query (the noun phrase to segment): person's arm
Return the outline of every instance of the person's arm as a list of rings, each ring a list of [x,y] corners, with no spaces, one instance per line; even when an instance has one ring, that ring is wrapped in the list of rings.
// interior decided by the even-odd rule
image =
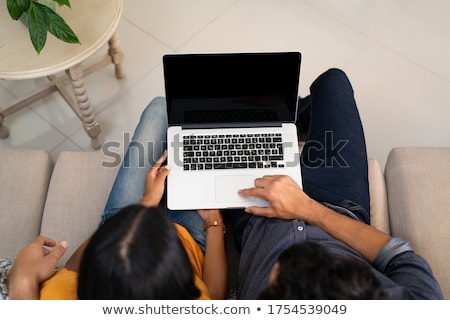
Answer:
[[[345,243],[365,257],[370,263],[373,263],[378,254],[383,247],[392,237],[382,232],[371,226],[338,213],[331,209],[311,199],[310,209],[311,208],[310,214],[304,220],[317,226],[335,238]]]
[[[224,228],[221,214],[219,210],[198,210],[198,212],[205,222],[206,230],[206,239],[205,256],[203,272],[203,279],[208,289],[211,298],[217,300],[226,298],[228,285],[228,273],[225,249],[224,236]]]
[[[8,278],[9,299],[13,299],[36,300],[40,298],[39,288],[40,284],[52,276],[58,262],[67,250],[67,242],[63,241],[57,244],[53,239],[43,236],[38,236],[27,246],[20,250],[11,268]]]
[[[316,225],[335,238],[345,243],[365,257],[371,264],[381,249],[392,237],[368,225],[338,213],[314,200],[304,193],[302,189],[288,176],[276,176],[265,176],[255,180],[255,187],[238,191],[241,196],[252,196],[264,199],[269,202],[269,206],[265,208],[259,207],[250,207],[246,208],[246,212],[256,215],[272,218],[289,219],[298,219]]]

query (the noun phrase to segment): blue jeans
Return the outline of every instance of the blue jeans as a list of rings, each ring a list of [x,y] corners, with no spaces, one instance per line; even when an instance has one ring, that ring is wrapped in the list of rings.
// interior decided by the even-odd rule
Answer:
[[[167,125],[166,100],[162,97],[156,97],[149,104],[143,112],[136,128],[132,139],[129,145],[114,183],[103,213],[100,224],[104,223],[108,218],[115,214],[122,208],[129,205],[139,203],[143,197],[146,181],[146,174],[156,161],[163,153],[167,146]],[[205,247],[206,235],[203,229],[204,223],[202,219],[196,211],[176,211],[168,210],[168,214],[174,222],[179,224],[185,227],[204,251]],[[164,198],[160,205],[167,210]]]
[[[319,202],[324,202],[350,210],[359,221],[370,224],[370,203],[368,179],[368,169],[366,147],[364,134],[352,87],[345,73],[338,69],[330,69],[317,78],[310,88],[311,109],[310,130],[301,157],[301,165],[303,189],[309,196]],[[250,216],[242,211],[232,211],[231,219],[239,249],[242,239],[242,235]]]
[[[325,202],[348,209],[354,213],[360,221],[370,224],[370,201],[368,179],[368,169],[367,156],[364,132],[351,85],[347,77],[343,71],[336,69],[330,69],[315,80],[310,89],[312,99],[310,132],[302,152],[302,169],[303,189],[310,197],[320,202]]]

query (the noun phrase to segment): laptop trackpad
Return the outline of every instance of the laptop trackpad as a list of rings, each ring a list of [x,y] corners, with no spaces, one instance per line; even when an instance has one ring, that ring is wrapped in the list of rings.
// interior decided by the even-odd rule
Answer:
[[[252,202],[256,199],[252,197],[243,197],[238,194],[238,189],[250,188],[254,186],[255,177],[251,175],[245,176],[235,175],[237,176],[217,176],[215,184],[216,184],[216,202],[227,202],[236,204]]]

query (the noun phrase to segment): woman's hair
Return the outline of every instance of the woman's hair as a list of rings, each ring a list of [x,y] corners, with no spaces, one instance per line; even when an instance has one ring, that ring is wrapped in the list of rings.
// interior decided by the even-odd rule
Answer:
[[[349,300],[352,299],[385,299],[386,295],[380,283],[368,266],[357,260],[352,258],[338,256],[331,253],[322,246],[316,243],[307,242],[292,246],[280,254],[277,262],[278,266],[277,274],[274,281],[259,295],[259,299],[268,299],[272,300],[283,299],[300,299],[309,300],[320,299],[324,300],[343,299]]]
[[[194,283],[194,273],[185,249],[171,220],[163,210],[156,207],[148,208],[141,205],[132,205],[124,208],[108,220],[95,232],[85,250],[81,259],[78,282],[78,293],[79,299],[139,299],[143,300],[152,299],[196,299],[201,295]]]

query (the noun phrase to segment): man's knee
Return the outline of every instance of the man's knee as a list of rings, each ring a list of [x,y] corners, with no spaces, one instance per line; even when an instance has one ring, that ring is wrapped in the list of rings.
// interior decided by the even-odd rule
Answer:
[[[342,95],[346,89],[350,91],[347,93],[353,94],[353,89],[349,80],[346,74],[343,70],[336,68],[330,68],[318,77],[311,86],[311,93],[315,89],[320,88],[320,90],[326,90],[328,95],[332,95],[334,90],[335,94]]]

